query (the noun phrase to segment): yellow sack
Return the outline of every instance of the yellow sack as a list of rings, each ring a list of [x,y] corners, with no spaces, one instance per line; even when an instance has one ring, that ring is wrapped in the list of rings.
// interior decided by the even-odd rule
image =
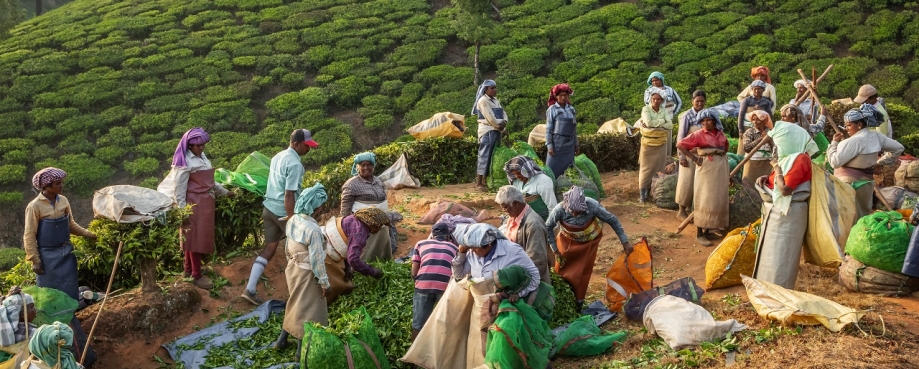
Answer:
[[[0,347],[1,350],[13,356],[4,362],[0,363],[0,369],[19,369],[22,362],[26,361],[30,355],[26,340],[6,347]],[[30,336],[35,330],[30,330]]]
[[[742,284],[742,275],[748,275],[753,273],[755,264],[756,255],[755,251],[760,219],[746,227],[738,228],[727,234],[724,239],[711,254],[706,261],[705,272],[705,286],[707,290],[730,287]]]
[[[851,323],[856,323],[864,313],[821,297],[799,291],[789,290],[775,284],[755,279],[747,276],[742,276],[749,300],[758,314],[762,317],[778,321],[784,325],[823,325],[833,332],[838,332]]]
[[[531,146],[535,147],[539,145],[545,144],[546,140],[545,138],[546,134],[546,124],[537,124],[531,131],[528,136],[527,143]]]
[[[631,127],[625,120],[620,117],[606,122],[598,129],[597,133],[625,134],[629,134],[630,129]]]
[[[417,140],[434,137],[442,137],[461,138],[466,128],[464,123],[465,121],[465,116],[449,112],[443,112],[435,114],[430,118],[419,123],[407,129],[407,132]],[[459,127],[453,124],[454,120],[459,122]]]
[[[856,220],[857,208],[855,201],[855,190],[849,185],[841,181],[816,164],[812,163],[811,192],[809,202],[808,226],[805,235],[803,253],[806,262],[819,266],[835,268],[842,263],[845,245],[852,227]]]

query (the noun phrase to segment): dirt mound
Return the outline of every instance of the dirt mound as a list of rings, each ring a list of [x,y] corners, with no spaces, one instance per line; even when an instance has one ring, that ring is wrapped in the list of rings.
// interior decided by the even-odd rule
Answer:
[[[185,316],[197,309],[201,303],[202,298],[196,287],[186,284],[179,284],[164,293],[152,293],[144,294],[138,291],[109,300],[96,328],[96,332],[105,332],[106,336],[112,337],[138,335],[158,335],[176,328],[180,321],[176,317]],[[101,304],[94,304],[77,313],[87,333],[92,326]]]

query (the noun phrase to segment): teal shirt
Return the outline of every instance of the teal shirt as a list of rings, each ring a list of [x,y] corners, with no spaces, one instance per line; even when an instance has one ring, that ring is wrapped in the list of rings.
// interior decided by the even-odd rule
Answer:
[[[276,154],[271,160],[266,193],[264,197],[263,206],[279,217],[287,216],[284,204],[285,191],[296,191],[295,198],[297,197],[302,189],[302,183],[305,170],[301,162],[298,153],[292,148],[288,147],[287,149]]]

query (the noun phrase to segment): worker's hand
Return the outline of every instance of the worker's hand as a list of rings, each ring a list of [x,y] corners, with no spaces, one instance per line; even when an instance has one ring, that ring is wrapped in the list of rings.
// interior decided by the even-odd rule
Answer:
[[[86,237],[91,239],[94,240],[98,239],[98,236],[96,235],[97,234],[91,233],[87,236]]]
[[[507,300],[511,303],[516,303],[518,300],[519,302],[519,295],[515,293],[514,293],[507,295]]]
[[[21,292],[21,287],[19,286],[13,286],[9,291],[7,295],[7,296],[11,296],[20,294]]]
[[[841,133],[835,133],[833,136],[833,141],[835,142],[839,142],[843,140],[844,139],[844,135]]]
[[[555,152],[554,149],[550,149],[552,148],[548,149],[548,155],[551,156],[555,156]]]
[[[331,288],[322,288],[321,296],[324,297],[325,297],[329,296],[331,292],[330,289]]]
[[[822,105],[821,108],[820,114],[825,116],[828,115],[828,110],[825,105]]]
[[[760,177],[756,179],[756,182],[759,186],[766,187],[766,181],[768,180],[768,176],[760,176]]]
[[[466,246],[462,245],[458,247],[458,253],[463,254],[468,253],[466,252],[470,249]]]
[[[233,198],[237,197],[237,193],[234,191],[230,191],[227,193],[227,197],[232,198]]]
[[[696,166],[701,166],[704,159],[702,156],[696,156],[692,159]]]
[[[764,145],[769,145],[773,144],[773,140],[772,137],[768,135],[764,135],[760,140],[760,142],[764,143]]]
[[[501,131],[501,135],[506,137],[509,136],[509,132],[505,129],[502,129]]]
[[[679,161],[680,166],[684,167],[688,167],[688,160],[685,158],[681,158]]]
[[[44,271],[42,262],[38,261],[39,262],[33,262],[32,267],[33,272],[37,274],[38,275],[43,275]]]
[[[742,182],[740,180],[733,176],[730,176],[729,179],[729,187],[734,185],[737,184],[742,184]]]
[[[373,274],[372,277],[376,279],[380,279],[384,276],[384,272],[381,270],[377,270],[378,273]]]
[[[627,256],[628,255],[631,254],[633,250],[633,246],[628,242],[624,242],[626,243],[622,243],[623,250]]]
[[[352,280],[354,275],[353,273],[353,269],[350,265],[346,264],[344,273],[345,275],[344,277],[346,281],[350,281]]]

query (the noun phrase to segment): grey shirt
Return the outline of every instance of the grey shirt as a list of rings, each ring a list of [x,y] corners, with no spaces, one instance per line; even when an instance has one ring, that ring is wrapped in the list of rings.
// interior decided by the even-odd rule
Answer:
[[[575,216],[564,209],[564,202],[558,204],[551,212],[546,222],[546,226],[548,234],[553,234],[557,224],[560,221],[577,226],[583,226],[597,218],[611,226],[619,238],[620,242],[625,243],[629,242],[626,234],[621,224],[618,220],[616,216],[607,211],[600,203],[591,198],[586,198],[587,206],[587,210]],[[549,237],[549,245],[554,252],[559,251],[554,237]]]

